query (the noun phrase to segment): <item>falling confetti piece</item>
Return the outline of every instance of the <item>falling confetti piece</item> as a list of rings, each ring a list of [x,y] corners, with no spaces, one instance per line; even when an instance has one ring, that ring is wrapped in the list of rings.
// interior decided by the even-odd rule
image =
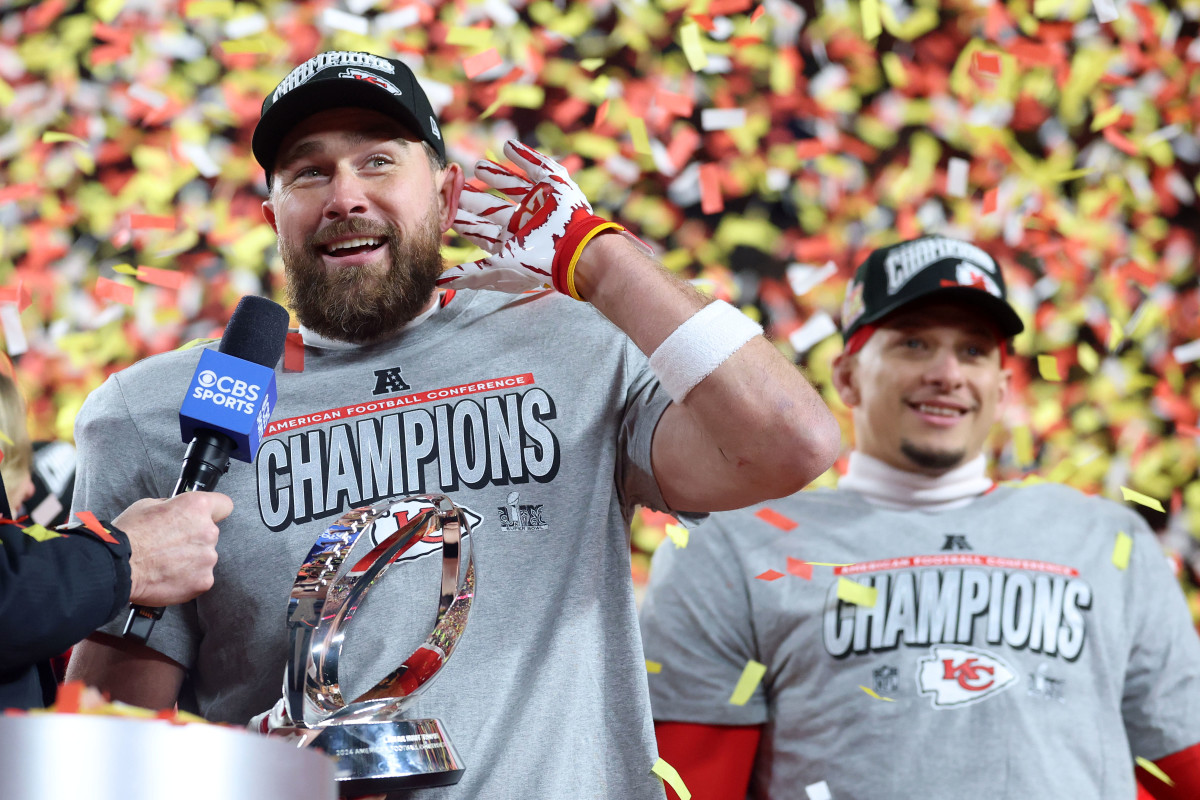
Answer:
[[[792,557],[788,557],[786,569],[788,573],[806,580],[811,580],[812,576],[812,564]]]
[[[22,529],[24,533],[37,541],[42,542],[62,536],[63,534],[50,530],[39,524],[33,524]]]
[[[1061,381],[1062,377],[1060,373],[1057,359],[1051,355],[1040,354],[1037,358],[1038,370],[1040,375],[1044,380],[1051,381]]]
[[[649,674],[658,674],[662,672],[663,665],[659,662],[649,660],[645,660],[646,669]]]
[[[689,530],[683,526],[667,523],[665,526],[665,531],[667,536],[674,544],[677,549],[687,548],[689,537]]]
[[[1154,498],[1123,486],[1122,485],[1121,490],[1123,499],[1128,502],[1133,502],[1150,508],[1165,514],[1165,510],[1160,501]]]
[[[660,757],[652,767],[651,771],[672,788],[681,800],[690,800],[691,794],[676,769]]]
[[[756,512],[754,516],[767,523],[786,532],[788,532],[798,527],[798,523],[783,515],[769,508],[762,508]]]
[[[733,705],[744,706],[759,685],[766,672],[766,665],[750,659],[745,666],[742,673],[728,702]]]
[[[502,64],[502,57],[494,47],[478,54],[464,59],[463,64],[465,74],[467,78],[472,79]]]
[[[88,530],[104,541],[113,544],[119,544],[118,540],[112,536],[110,532],[101,525],[93,513],[89,511],[75,512],[75,516],[81,521]]]
[[[1117,534],[1112,555],[1112,563],[1120,570],[1126,570],[1128,566],[1132,549],[1133,543],[1132,537],[1122,531]]]
[[[784,577],[784,573],[779,572],[773,569],[769,569],[754,577],[760,580],[770,582]]]
[[[880,16],[880,9],[879,0],[862,0],[861,5],[861,10],[863,34],[864,38],[868,41],[873,41],[879,37],[882,32],[882,24]]]
[[[873,587],[869,587],[847,578],[840,576],[837,587],[837,595],[840,600],[848,603],[865,607],[875,607],[878,599],[878,590]]]
[[[1139,756],[1135,760],[1137,765],[1161,781],[1169,786],[1175,786],[1174,781],[1156,764],[1149,760]]]
[[[680,28],[680,43],[690,68],[696,73],[702,70],[708,65],[708,59],[701,41],[700,27],[694,22],[686,22]]]
[[[867,694],[873,698],[888,702],[893,702],[895,701],[891,698],[881,696],[871,689],[863,685],[859,685],[859,688],[863,690]]]

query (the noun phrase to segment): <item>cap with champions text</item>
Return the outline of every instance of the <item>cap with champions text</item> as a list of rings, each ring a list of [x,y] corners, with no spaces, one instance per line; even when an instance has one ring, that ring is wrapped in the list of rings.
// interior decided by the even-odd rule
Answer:
[[[940,236],[927,236],[874,250],[858,269],[847,288],[841,316],[841,326],[844,338],[848,343],[856,332],[917,300],[936,296],[940,299],[976,305],[994,321],[1002,338],[1009,339],[1025,330],[1022,321],[1008,301],[1002,273],[994,259],[980,248],[967,242]]]
[[[280,144],[289,132],[304,119],[320,111],[343,107],[358,107],[373,110],[396,119],[427,143],[445,160],[446,152],[434,110],[412,71],[403,62],[363,52],[333,51],[319,54],[292,70],[263,102],[259,121],[253,134],[252,151],[270,180]]]

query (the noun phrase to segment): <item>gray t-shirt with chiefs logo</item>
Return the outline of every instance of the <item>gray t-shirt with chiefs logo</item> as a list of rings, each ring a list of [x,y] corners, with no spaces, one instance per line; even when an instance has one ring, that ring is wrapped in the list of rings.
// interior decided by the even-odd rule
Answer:
[[[853,491],[813,490],[749,509],[718,514],[692,533],[685,549],[666,541],[656,553],[640,619],[647,659],[662,666],[649,680],[654,719],[720,725],[765,725],[751,784],[753,798],[831,797],[835,800],[894,798],[1133,798],[1133,757],[1159,758],[1200,742],[1200,644],[1180,589],[1154,537],[1132,510],[1058,485],[998,488],[962,508],[935,513],[880,509]],[[728,702],[749,660],[766,665],[762,682],[743,706]],[[1114,552],[1123,533],[1132,545],[1124,570],[1114,564]],[[849,566],[804,566],[805,561]]]
[[[278,406],[253,464],[234,462],[217,488],[233,496],[235,511],[221,526],[215,587],[195,601],[167,611],[148,643],[189,669],[201,713],[210,720],[241,724],[273,705],[282,693],[288,598],[299,567],[320,533],[349,509],[408,494],[445,493],[477,521],[470,536],[478,570],[475,601],[457,650],[406,716],[440,718],[467,767],[458,786],[416,793],[422,798],[483,797],[663,798],[661,781],[649,771],[657,759],[629,569],[628,519],[636,503],[663,508],[650,465],[650,442],[657,421],[670,402],[634,344],[590,306],[552,293],[521,296],[463,290],[431,317],[386,343],[343,349],[306,347],[303,372],[277,367]],[[113,376],[89,397],[75,425],[82,459],[73,506],[109,519],[137,498],[170,494],[183,456],[177,413],[200,356],[199,348],[151,357]],[[401,664],[434,628],[442,563],[436,542],[422,542],[389,569],[347,627],[340,677],[343,696],[353,699]],[[121,619],[107,629],[119,634]]]

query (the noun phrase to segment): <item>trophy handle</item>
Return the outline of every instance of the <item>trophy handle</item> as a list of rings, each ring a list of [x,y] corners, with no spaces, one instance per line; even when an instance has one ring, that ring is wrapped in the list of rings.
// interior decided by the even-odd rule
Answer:
[[[313,727],[362,719],[396,718],[444,664],[458,644],[474,595],[475,574],[472,549],[468,539],[466,573],[460,581],[462,546],[470,528],[465,516],[443,495],[431,495],[386,502],[367,509],[357,509],[347,514],[320,537],[300,570],[289,607],[289,626],[292,636],[292,653],[285,674],[285,696],[293,719]],[[436,625],[427,639],[407,660],[370,690],[346,705],[336,676],[346,627],[371,586],[383,575],[394,559],[427,535],[440,530],[442,541],[442,574]],[[362,532],[388,513],[390,508],[403,500],[424,501],[429,504],[330,586],[329,581],[337,572]],[[322,719],[310,722],[309,708]]]

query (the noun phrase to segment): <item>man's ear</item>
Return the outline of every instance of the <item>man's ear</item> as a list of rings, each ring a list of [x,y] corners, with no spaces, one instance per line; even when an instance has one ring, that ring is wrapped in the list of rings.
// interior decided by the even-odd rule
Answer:
[[[273,206],[273,201],[269,199],[262,203],[262,211],[265,219],[271,227],[274,232],[278,233],[276,218]]]
[[[459,206],[459,197],[465,183],[465,177],[460,165],[456,163],[451,163],[440,173],[441,183],[438,191],[439,203],[439,220],[443,234],[453,226]]]
[[[848,408],[855,408],[861,400],[856,373],[857,360],[855,355],[842,353],[833,361],[832,378],[832,383],[840,399]]]

